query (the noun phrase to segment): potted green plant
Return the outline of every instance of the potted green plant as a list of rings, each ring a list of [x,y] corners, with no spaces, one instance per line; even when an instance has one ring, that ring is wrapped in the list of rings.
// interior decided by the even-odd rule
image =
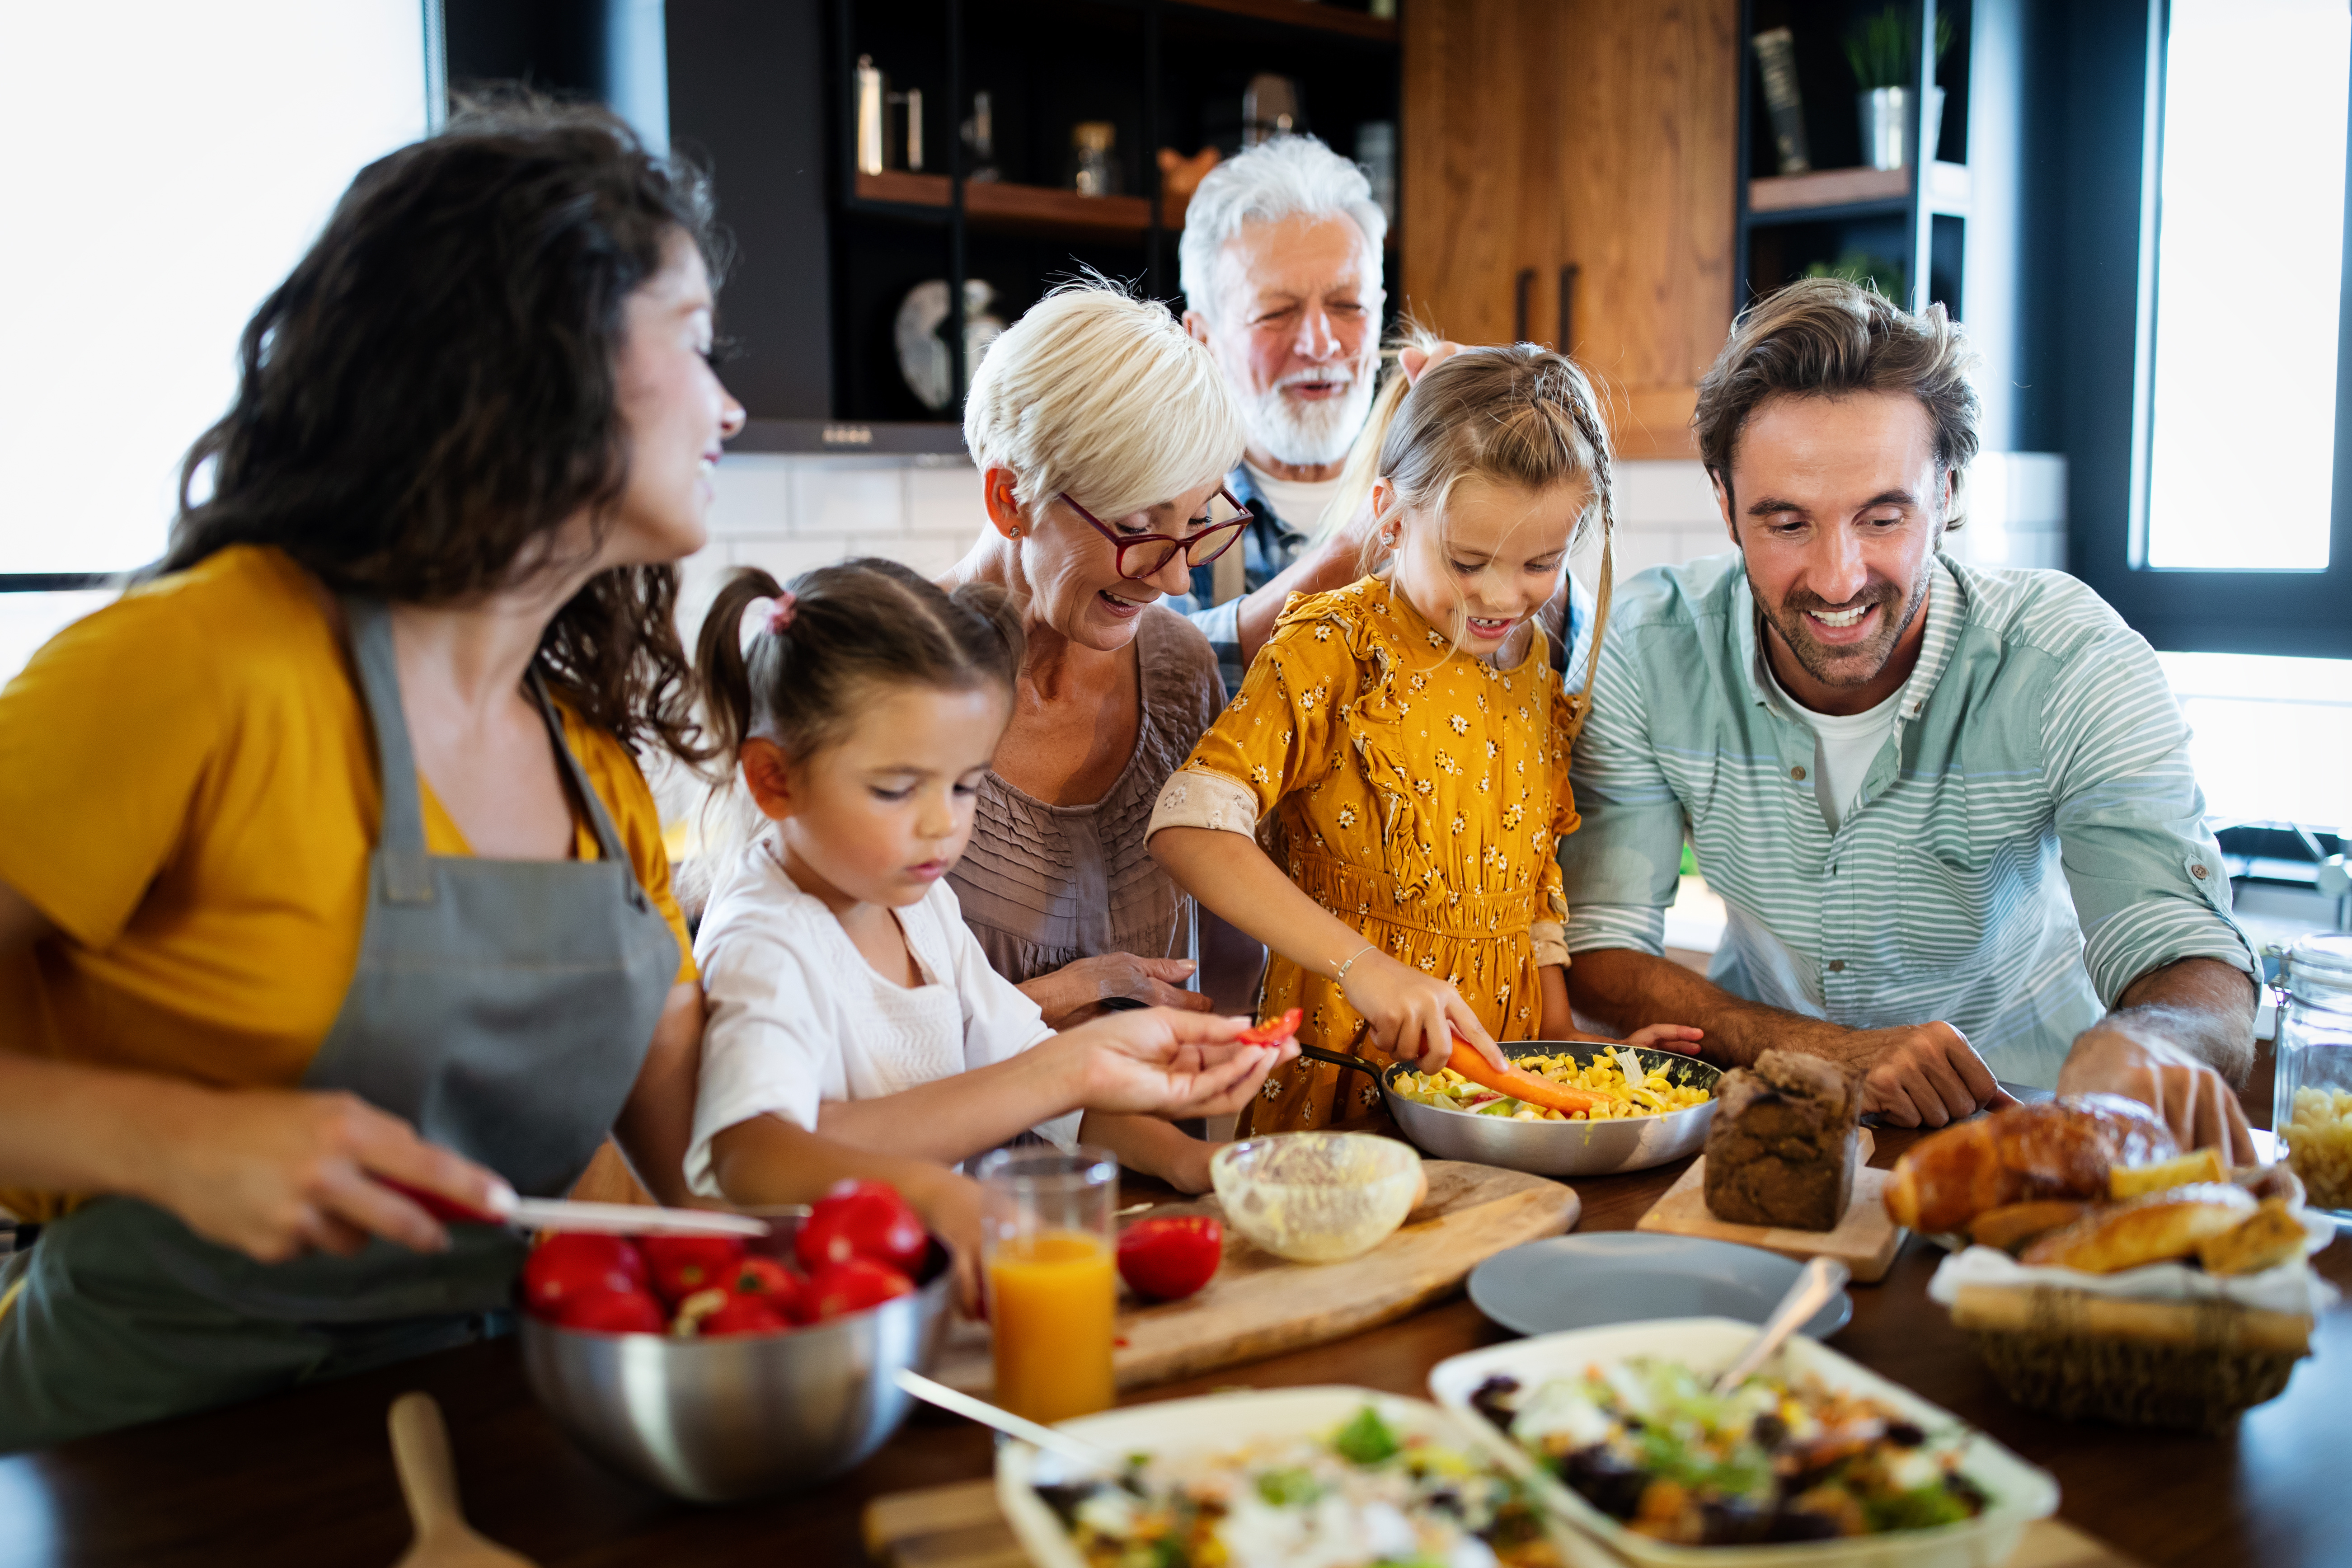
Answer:
[[[1858,21],[1848,34],[1845,51],[1856,82],[1864,161],[1871,168],[1890,169],[1910,166],[1914,160],[1913,142],[1919,121],[1911,86],[1918,58],[1918,36],[1914,7],[1898,2]],[[1930,157],[1940,135],[1944,90],[1931,82],[1926,93],[1927,147]],[[1948,15],[1938,11],[1935,32],[1935,59],[1938,67],[1949,45],[1952,32]]]

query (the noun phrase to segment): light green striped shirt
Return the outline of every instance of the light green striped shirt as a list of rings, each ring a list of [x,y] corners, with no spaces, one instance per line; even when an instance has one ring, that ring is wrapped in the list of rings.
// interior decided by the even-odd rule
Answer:
[[[1570,765],[1582,826],[1562,842],[1570,952],[1615,947],[1659,953],[1685,835],[1729,921],[1709,977],[1738,995],[1861,1029],[1945,1019],[1959,1028],[2002,1079],[2051,1087],[2072,1043],[2138,976],[2174,960],[2205,955],[2255,973],[2252,948],[2231,914],[2228,878],[2188,755],[2188,729],[2148,645],[2087,587],[2060,572],[1977,569],[1937,556],[1921,653],[1857,800],[1832,834],[1811,781],[1817,739],[1765,675],[1757,607],[1737,552],[1642,573],[1618,587],[1591,716]]]

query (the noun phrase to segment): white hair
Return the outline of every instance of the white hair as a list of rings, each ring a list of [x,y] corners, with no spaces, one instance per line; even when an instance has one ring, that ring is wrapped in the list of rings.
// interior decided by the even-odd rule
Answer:
[[[1222,479],[1240,460],[1246,440],[1246,421],[1228,381],[1206,348],[1192,338],[1167,309],[1097,278],[1056,288],[994,341],[972,377],[963,419],[966,446],[979,468],[1005,468],[1018,476],[1024,508],[1034,509],[1066,491],[1102,518],[1126,516]]]
[[[1380,275],[1388,219],[1372,198],[1368,179],[1360,168],[1310,135],[1282,135],[1212,167],[1192,197],[1179,247],[1180,281],[1189,307],[1213,320],[1217,315],[1217,263],[1223,247],[1250,222],[1276,222],[1295,216],[1344,216],[1353,221],[1364,236],[1375,280]]]

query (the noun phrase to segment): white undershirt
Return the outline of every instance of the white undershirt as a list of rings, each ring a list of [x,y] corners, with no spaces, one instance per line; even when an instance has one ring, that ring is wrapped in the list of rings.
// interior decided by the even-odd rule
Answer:
[[[1902,688],[1868,711],[1850,716],[1829,715],[1810,710],[1789,694],[1771,670],[1769,657],[1759,657],[1775,692],[1796,717],[1812,730],[1817,740],[1812,774],[1817,800],[1830,831],[1836,834],[1860,794],[1868,772],[1896,720]]]
[[[794,884],[766,837],[749,847],[721,878],[705,912],[694,951],[709,1006],[687,1174],[695,1193],[719,1196],[711,1168],[711,1140],[729,1126],[769,1113],[814,1131],[823,1102],[880,1098],[1016,1056],[1051,1037],[1034,1003],[991,968],[946,878],[896,916],[921,979],[911,988],[874,970],[826,905]],[[1070,1112],[1034,1129],[1057,1146],[1073,1146],[1083,1112]]]
[[[1324,510],[1337,496],[1342,481],[1339,477],[1319,481],[1298,481],[1274,478],[1252,463],[1244,463],[1252,482],[1287,528],[1298,533],[1312,534]]]

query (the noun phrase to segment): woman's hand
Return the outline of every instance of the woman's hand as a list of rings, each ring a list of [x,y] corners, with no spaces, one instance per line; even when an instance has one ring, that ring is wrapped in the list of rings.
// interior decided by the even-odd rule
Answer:
[[[1017,987],[1037,1004],[1048,1026],[1061,1029],[1093,1016],[1106,999],[1125,996],[1150,1005],[1208,1012],[1214,1004],[1206,994],[1183,989],[1181,983],[1192,977],[1199,966],[1192,960],[1148,958],[1122,952],[1083,958]]]
[[[1163,1008],[1110,1014],[1055,1037],[1054,1049],[1075,1057],[1082,1103],[1088,1110],[1178,1117],[1217,1115],[1238,1110],[1255,1095],[1268,1071],[1297,1055],[1295,1040],[1271,1047],[1234,1044],[1251,1024],[1247,1018],[1209,1016]]]
[[[152,1143],[151,1166],[131,1190],[176,1215],[198,1234],[268,1263],[282,1262],[313,1247],[349,1257],[377,1235],[421,1253],[446,1249],[447,1234],[424,1208],[374,1179],[377,1175],[437,1194],[476,1211],[488,1208],[500,1178],[456,1153],[424,1142],[408,1123],[347,1093],[250,1089],[209,1093],[204,1113]]]
[[[1508,1066],[1475,1013],[1449,983],[1404,964],[1373,948],[1350,962],[1342,989],[1346,1000],[1369,1022],[1371,1043],[1392,1058],[1426,1073],[1442,1069],[1452,1054],[1454,1035],[1458,1033],[1498,1070]]]

